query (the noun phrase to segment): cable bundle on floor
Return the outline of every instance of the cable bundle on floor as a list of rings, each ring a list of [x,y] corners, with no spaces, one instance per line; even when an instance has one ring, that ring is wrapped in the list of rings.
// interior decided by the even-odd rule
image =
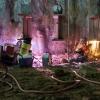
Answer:
[[[30,90],[26,90],[22,88],[17,80],[12,74],[8,73],[7,74],[6,72],[7,76],[11,77],[14,81],[18,87],[18,88],[21,92],[28,93],[42,94],[53,94],[63,92],[72,88],[79,84],[80,81],[74,81],[74,83],[73,84],[62,89],[57,90],[53,91],[44,91]],[[6,81],[7,85],[8,83],[11,88],[9,90],[13,89],[12,88],[12,85],[7,82]],[[0,73],[5,73],[4,71],[0,71]],[[72,81],[71,80],[71,82],[72,82]]]

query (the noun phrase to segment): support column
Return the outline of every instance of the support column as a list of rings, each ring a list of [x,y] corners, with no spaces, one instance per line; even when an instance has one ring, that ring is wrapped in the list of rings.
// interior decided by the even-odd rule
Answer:
[[[30,35],[31,29],[32,16],[22,14],[18,14],[23,17],[23,38],[29,38],[27,37],[31,38],[31,33]]]
[[[59,21],[59,16],[58,15],[54,15],[53,17],[54,21],[54,32],[52,36],[53,39],[58,39],[58,35],[59,31],[58,33]]]
[[[27,15],[22,14],[18,14],[23,17],[23,40],[22,38],[23,42],[21,46],[20,53],[20,54],[25,55],[23,54],[27,54],[31,47],[31,38],[32,40],[31,33],[31,23],[32,17]]]

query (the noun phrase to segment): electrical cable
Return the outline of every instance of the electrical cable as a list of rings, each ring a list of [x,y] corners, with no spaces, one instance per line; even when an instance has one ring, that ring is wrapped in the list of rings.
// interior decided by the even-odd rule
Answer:
[[[21,92],[27,93],[31,93],[42,94],[50,94],[59,93],[70,89],[74,87],[79,84],[79,81],[75,81],[75,83],[73,83],[73,84],[62,89],[61,89],[54,91],[44,91],[30,90],[25,90],[21,87],[19,83],[13,75],[9,73],[6,74],[11,77],[15,82]],[[0,73],[4,73],[4,71],[0,71]]]
[[[9,88],[3,91],[0,91],[0,94],[2,92],[6,92],[12,90],[13,89],[13,85],[5,80],[5,79],[7,76],[8,71],[8,67],[4,65],[4,67],[5,71],[2,71],[3,74],[0,78],[0,82],[7,84],[9,87]]]
[[[58,82],[63,83],[68,83],[68,81],[63,81],[53,76],[49,77],[51,78]],[[82,80],[74,80],[71,82],[80,82]],[[70,81],[69,80],[69,82],[70,82]]]
[[[100,82],[87,79],[88,78],[83,77],[74,70],[72,72],[78,77],[83,80],[88,82],[93,83],[99,85],[100,85]]]
[[[13,85],[10,83],[3,80],[0,80],[0,82],[7,84],[9,87],[9,88],[3,91],[0,91],[0,94],[2,92],[6,92],[12,90],[13,89]]]

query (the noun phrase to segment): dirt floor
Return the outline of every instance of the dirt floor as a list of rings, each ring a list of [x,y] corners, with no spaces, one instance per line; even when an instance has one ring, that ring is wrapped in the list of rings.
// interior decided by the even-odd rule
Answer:
[[[51,93],[47,93],[49,92],[43,93],[26,93],[21,91],[16,84],[16,83],[11,77],[7,76],[5,77],[3,81],[11,83],[13,86],[13,88],[12,89],[7,91],[8,88],[9,90],[9,86],[5,83],[0,81],[0,100],[100,100],[100,85],[95,84],[91,83],[81,80],[80,83],[71,88],[67,89],[65,89],[74,83],[70,81],[77,80],[75,79],[79,80],[79,78],[74,75],[74,74],[69,71],[70,65],[69,68],[57,67],[57,66],[55,67],[48,67],[40,69],[28,68],[11,67],[8,72],[14,76],[18,81],[21,86],[24,90],[31,90],[46,91],[52,92],[53,91],[58,91],[64,89],[63,91],[56,93],[57,92]],[[100,73],[96,70],[95,66],[99,66],[100,65],[93,64],[91,65],[81,67],[78,71],[80,74],[81,75],[91,80],[98,81],[100,82]],[[51,76],[53,75],[58,79],[63,81],[67,81],[68,82],[63,83],[56,81],[50,78],[49,76]],[[0,74],[0,78],[1,78],[3,74],[1,72]]]

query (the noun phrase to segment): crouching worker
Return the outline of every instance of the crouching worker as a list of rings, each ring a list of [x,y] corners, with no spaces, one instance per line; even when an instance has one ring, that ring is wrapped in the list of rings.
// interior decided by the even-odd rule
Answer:
[[[87,39],[86,38],[82,38],[82,40],[81,38],[78,44],[75,49],[75,52],[73,56],[70,60],[70,62],[75,62],[79,63],[79,62],[83,63],[87,61],[88,61],[88,55],[89,49],[87,43]]]

